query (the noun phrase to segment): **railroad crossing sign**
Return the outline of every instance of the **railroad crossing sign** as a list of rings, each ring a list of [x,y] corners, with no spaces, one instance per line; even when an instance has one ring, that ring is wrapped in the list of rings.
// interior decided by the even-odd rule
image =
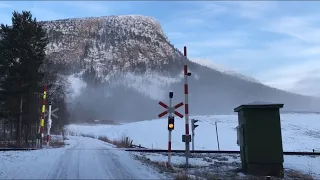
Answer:
[[[51,111],[51,116],[56,117],[54,118],[58,118],[58,116],[53,113],[59,110],[59,108],[55,108],[55,109]],[[45,112],[45,117],[49,116],[48,115],[47,109]]]
[[[183,106],[183,102],[182,102],[178,104],[173,107],[170,107],[164,103],[160,101],[159,102],[158,104],[168,110],[166,110],[158,115],[159,119],[160,118],[165,115],[169,113],[169,114],[172,113],[173,113],[181,118],[183,118],[183,115],[176,111],[174,110],[177,109],[182,106]]]

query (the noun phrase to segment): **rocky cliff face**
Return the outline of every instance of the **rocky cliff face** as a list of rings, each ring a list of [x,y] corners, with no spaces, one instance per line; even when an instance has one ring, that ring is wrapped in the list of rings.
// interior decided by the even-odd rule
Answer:
[[[42,22],[48,33],[50,40],[47,50],[48,58],[53,61],[61,73],[67,76],[79,77],[86,70],[92,68],[97,72],[97,76],[101,78],[105,83],[103,87],[96,88],[94,93],[89,95],[86,90],[72,101],[76,104],[73,109],[78,119],[92,118],[97,119],[139,120],[153,118],[157,118],[157,114],[163,110],[157,104],[158,100],[167,100],[169,90],[173,90],[175,94],[174,98],[176,102],[183,101],[183,65],[186,61],[192,74],[189,80],[190,88],[190,114],[204,114],[227,113],[233,112],[233,108],[241,104],[256,101],[279,102],[285,104],[285,109],[310,111],[317,110],[318,101],[314,98],[293,94],[268,87],[258,82],[246,79],[236,74],[224,73],[216,69],[203,66],[187,60],[180,51],[175,48],[168,40],[157,21],[151,17],[139,16],[107,16],[105,17],[61,20],[46,22]]]
[[[44,27],[46,28],[49,35],[50,41],[47,52],[48,56],[54,61],[68,67],[66,69],[67,73],[78,73],[85,68],[89,68],[92,61],[95,68],[99,72],[99,76],[103,76],[106,80],[120,72],[130,72],[142,74],[148,72],[157,71],[163,73],[170,72],[177,74],[176,70],[182,62],[182,54],[178,51],[169,43],[160,26],[153,18],[141,16],[106,16],[108,17],[77,19],[70,19],[47,22],[44,23]]]

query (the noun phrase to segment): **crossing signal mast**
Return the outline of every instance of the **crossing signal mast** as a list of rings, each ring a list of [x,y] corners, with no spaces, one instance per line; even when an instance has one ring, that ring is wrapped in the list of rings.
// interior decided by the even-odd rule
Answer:
[[[200,125],[194,124],[196,123],[200,120],[192,119],[191,120],[192,134],[192,151],[194,151],[194,139],[195,133],[194,132],[195,128],[199,126]]]
[[[182,106],[183,106],[183,104],[182,102],[174,106],[172,106],[172,104],[173,92],[169,92],[169,106],[164,103],[160,101],[159,100],[159,105],[160,105],[166,109],[166,110],[158,115],[159,119],[160,118],[165,115],[168,114],[168,130],[169,134],[168,139],[168,164],[171,165],[171,134],[173,129],[174,131],[174,114],[180,117],[181,118],[183,118],[183,115],[179,113],[176,109]]]

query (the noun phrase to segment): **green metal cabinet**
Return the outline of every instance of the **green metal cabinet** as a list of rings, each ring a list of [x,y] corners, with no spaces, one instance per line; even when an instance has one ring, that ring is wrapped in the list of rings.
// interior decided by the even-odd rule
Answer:
[[[283,151],[281,130],[280,113],[279,109],[283,107],[283,104],[260,104],[250,104],[242,105],[234,109],[235,112],[238,112],[238,117],[237,136],[237,142],[240,147],[240,155],[242,163],[242,167],[244,171],[250,174],[261,175],[265,175],[283,177]]]

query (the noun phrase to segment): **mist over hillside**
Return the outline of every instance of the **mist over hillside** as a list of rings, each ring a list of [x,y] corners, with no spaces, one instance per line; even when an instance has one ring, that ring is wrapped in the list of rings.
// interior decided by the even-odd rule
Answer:
[[[189,78],[189,100],[190,114],[194,115],[211,114],[228,114],[233,113],[233,109],[241,104],[256,101],[284,103],[284,110],[299,111],[317,111],[320,104],[319,99],[287,92],[266,86],[250,78],[245,78],[241,74],[227,72],[217,68],[204,66],[186,59],[180,51],[171,44],[157,21],[151,17],[137,16],[110,16],[93,18],[71,19],[43,22],[44,26],[47,30],[50,40],[47,50],[47,56],[60,69],[60,73],[70,77],[71,83],[75,90],[76,96],[70,99],[70,110],[72,114],[72,119],[78,121],[85,121],[89,119],[107,119],[127,121],[135,121],[156,118],[164,109],[158,105],[158,100],[168,102],[168,91],[174,91],[174,104],[184,100],[183,81],[183,65],[186,61],[189,69],[192,74]],[[183,114],[183,107],[179,110]]]

